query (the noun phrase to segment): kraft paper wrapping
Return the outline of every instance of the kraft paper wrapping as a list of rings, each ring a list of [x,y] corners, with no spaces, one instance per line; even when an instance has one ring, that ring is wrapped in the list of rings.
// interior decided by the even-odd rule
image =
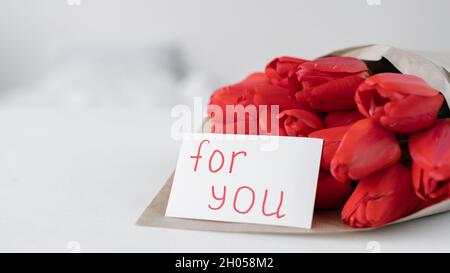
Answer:
[[[334,233],[364,231],[371,230],[371,228],[361,229],[357,229],[349,227],[343,224],[340,217],[340,210],[320,211],[315,211],[313,219],[312,229],[307,229],[254,224],[199,220],[165,217],[165,212],[173,179],[173,173],[163,187],[137,221],[137,225],[183,229],[226,232],[259,233],[288,234],[309,234]],[[368,45],[366,46],[353,47],[336,51],[329,54],[326,56],[347,56],[354,57],[368,61],[374,65],[381,63],[383,58],[387,59],[392,65],[401,72],[407,74],[412,74],[422,78],[435,88],[441,91],[445,96],[447,101],[450,102],[450,75],[448,71],[450,66],[450,58],[436,53],[416,52],[404,50],[390,46],[382,45]],[[390,225],[397,224],[406,221],[450,211],[450,200],[446,200],[391,223]]]

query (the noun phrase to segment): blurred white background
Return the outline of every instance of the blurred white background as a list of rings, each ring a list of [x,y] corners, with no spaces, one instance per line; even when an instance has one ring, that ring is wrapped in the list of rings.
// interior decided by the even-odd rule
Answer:
[[[376,43],[387,44],[403,48],[446,53],[450,51],[449,20],[450,0],[440,0],[204,0],[0,0],[0,251],[71,251],[73,245],[81,246],[82,252],[105,251],[251,251],[255,252],[294,251],[351,251],[366,252],[372,240],[381,245],[381,251],[449,251],[450,240],[449,213],[368,233],[304,237],[214,233],[137,227],[135,221],[163,184],[175,166],[179,143],[171,138],[170,129],[172,122],[168,110],[177,102],[192,102],[191,97],[198,94],[207,97],[217,86],[239,80],[251,72],[264,69],[265,64],[278,55],[289,55],[311,58],[348,46]]]
[[[2,0],[0,4],[0,90],[37,81],[53,67],[56,53],[67,47],[126,48],[149,48],[171,46],[179,49],[181,58],[185,67],[206,73],[216,80],[215,85],[236,81],[251,71],[261,70],[268,61],[275,56],[286,54],[311,58],[339,48],[355,45],[374,43],[390,44],[398,47],[442,52],[450,49],[450,37],[448,33],[450,2],[446,0],[427,1],[423,0],[317,0],[313,1],[299,0],[268,1],[264,0],[126,0]]]

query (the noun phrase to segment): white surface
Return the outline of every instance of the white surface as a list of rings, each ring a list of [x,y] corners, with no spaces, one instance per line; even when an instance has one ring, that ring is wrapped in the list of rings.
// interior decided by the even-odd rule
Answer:
[[[195,252],[211,251],[222,252],[278,252],[341,251],[368,252],[372,249],[384,251],[450,251],[450,213],[430,217],[390,227],[377,231],[336,235],[325,235],[283,236],[205,232],[139,227],[134,224],[140,214],[159,190],[174,167],[179,144],[170,139],[170,120],[168,112],[148,112],[124,110],[102,110],[86,112],[76,112],[29,109],[25,110],[0,109],[0,251],[44,251],[67,252],[79,246],[82,252],[106,251],[111,252],[159,252],[186,251]]]

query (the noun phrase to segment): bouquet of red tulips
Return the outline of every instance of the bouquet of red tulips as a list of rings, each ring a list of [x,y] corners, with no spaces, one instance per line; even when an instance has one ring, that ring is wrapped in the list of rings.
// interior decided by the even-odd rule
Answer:
[[[324,140],[315,207],[319,209],[340,209],[343,223],[355,228],[376,227],[390,223],[450,197],[450,112],[444,96],[435,88],[418,76],[401,73],[387,61],[383,68],[376,67],[369,62],[351,57],[337,57],[333,56],[309,60],[291,57],[279,57],[268,63],[264,72],[253,73],[242,81],[216,90],[211,96],[210,105],[218,106],[226,113],[228,105],[245,107],[251,105],[272,107],[276,105],[279,110],[275,124],[263,125],[262,118],[266,119],[265,115],[237,117],[230,121],[217,118],[211,110],[212,132],[236,133],[233,129],[240,123],[246,124],[251,118],[260,123],[256,128],[245,127],[245,134],[275,133],[281,136],[320,138]]]

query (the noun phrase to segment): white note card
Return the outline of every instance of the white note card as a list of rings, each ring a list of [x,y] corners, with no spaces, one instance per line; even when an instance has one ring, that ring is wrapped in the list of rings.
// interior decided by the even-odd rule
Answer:
[[[186,134],[181,146],[178,159],[173,183],[165,216],[170,217],[274,225],[304,228],[311,228],[322,147],[322,140],[313,138],[268,136],[246,136],[215,134]]]

